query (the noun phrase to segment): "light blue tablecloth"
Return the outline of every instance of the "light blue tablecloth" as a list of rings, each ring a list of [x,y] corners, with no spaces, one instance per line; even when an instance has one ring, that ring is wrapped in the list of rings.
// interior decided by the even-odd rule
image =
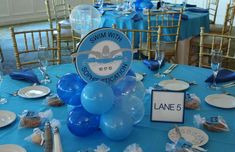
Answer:
[[[7,94],[7,92],[12,92],[23,87],[30,85],[29,83],[13,80],[8,76],[6,76],[2,86],[1,95],[8,98],[8,103],[0,106],[0,110],[9,110],[19,114],[25,109],[37,111],[43,110],[51,108],[54,114],[54,118],[59,119],[62,125],[60,129],[62,143],[64,152],[76,152],[81,149],[84,149],[89,147],[93,148],[103,143],[110,147],[112,152],[122,152],[127,145],[134,143],[139,144],[145,152],[164,152],[166,143],[171,141],[168,138],[168,131],[174,127],[174,124],[170,123],[150,122],[150,105],[151,101],[149,96],[145,96],[145,106],[146,112],[144,118],[134,129],[130,136],[121,141],[111,141],[99,131],[95,132],[93,135],[83,138],[72,135],[69,131],[66,125],[66,122],[68,111],[66,106],[53,108],[42,105],[44,98],[36,99],[24,99],[20,97],[14,97]],[[201,98],[201,106],[200,110],[185,110],[185,120],[184,124],[177,124],[180,125],[193,126],[193,115],[199,113],[203,116],[215,116],[222,115],[229,125],[230,131],[220,133],[210,132],[204,129],[203,130],[209,135],[209,141],[206,145],[202,146],[210,151],[208,152],[231,152],[235,147],[235,109],[221,109],[213,107],[204,102],[204,98],[208,95],[221,91],[215,91],[208,89],[208,84],[204,83],[204,80],[212,73],[211,70],[183,65],[179,65],[172,72],[173,76],[187,80],[196,80],[199,85],[192,86],[187,90],[188,92],[195,93]],[[19,116],[15,122],[8,126],[0,129],[0,144],[18,144],[24,147],[29,152],[41,152],[43,148],[39,146],[26,141],[23,139],[32,133],[32,129],[18,129],[19,121]],[[62,76],[67,73],[76,71],[74,65],[68,64],[63,64],[65,65],[50,66],[48,70],[52,80],[52,83],[47,86],[53,91],[51,92],[56,93],[56,84],[58,80],[55,76]],[[141,62],[134,61],[131,68],[136,72],[144,72],[148,75],[144,78],[143,82],[146,88],[147,88],[164,79],[169,79],[167,76],[162,79],[158,79],[152,74],[157,73],[151,71]],[[226,89],[235,94],[235,87]],[[166,69],[171,65],[166,64],[162,67],[162,71]],[[38,70],[35,70],[38,76],[40,76]]]
[[[123,15],[116,11],[107,11],[103,14],[102,19],[102,26],[105,27],[112,27],[113,23],[117,25],[117,28],[124,29],[147,29],[147,16],[142,14],[142,12],[134,12],[128,15]],[[182,22],[180,32],[179,40],[183,40],[200,34],[200,27],[205,27],[205,31],[209,33],[209,13],[202,13],[186,11],[185,10],[184,15],[188,16],[188,20],[182,19]],[[142,19],[133,17],[138,13],[141,17],[142,15]]]

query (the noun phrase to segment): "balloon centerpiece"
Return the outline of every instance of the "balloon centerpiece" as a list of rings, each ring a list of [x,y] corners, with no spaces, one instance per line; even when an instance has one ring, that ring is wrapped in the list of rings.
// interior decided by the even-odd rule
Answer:
[[[72,134],[82,137],[90,135],[96,131],[101,130],[105,136],[113,140],[121,140],[127,137],[132,131],[135,125],[142,120],[145,110],[143,100],[145,93],[145,89],[141,81],[136,81],[135,74],[130,68],[132,60],[132,54],[130,41],[123,33],[115,29],[109,28],[100,28],[102,29],[97,29],[91,32],[84,37],[79,44],[76,59],[76,69],[79,74],[72,73],[64,75],[58,82],[57,87],[58,96],[67,104],[75,107],[70,112],[67,121],[67,126]]]

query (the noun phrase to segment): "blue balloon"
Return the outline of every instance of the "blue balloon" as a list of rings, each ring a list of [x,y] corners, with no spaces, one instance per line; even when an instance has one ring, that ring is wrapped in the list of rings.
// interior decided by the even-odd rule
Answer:
[[[73,96],[75,95],[79,96],[80,95],[83,89],[86,85],[86,82],[82,80],[80,76],[78,74],[74,73],[70,73],[65,75],[58,81],[57,86],[57,93],[60,99],[64,102],[68,104]],[[80,98],[77,98],[78,102],[77,100],[78,105],[80,102]],[[74,100],[73,102],[72,100],[73,104],[75,104]]]
[[[125,112],[126,113],[128,114],[126,115],[130,115],[132,119],[134,124],[136,124],[140,122],[143,118],[144,117],[145,109],[143,101],[142,101],[138,98],[134,96],[130,95],[125,95],[127,96],[121,96],[118,98],[116,100],[115,105],[116,103],[118,108],[119,107],[121,111]]]
[[[136,85],[136,78],[131,76],[127,76],[122,79],[113,84],[112,88],[115,95],[118,96],[125,95],[130,93],[132,89],[134,89]]]
[[[113,105],[114,101],[114,96],[113,91],[109,85],[101,81],[95,81],[87,84],[85,88],[83,90],[81,96],[81,102],[84,108],[89,112],[93,114],[102,114],[110,110]]]
[[[103,133],[109,138],[113,140],[121,140],[125,138],[130,134],[133,129],[133,122],[130,116],[124,112],[120,111],[117,107],[115,108],[113,108],[108,112],[102,115],[101,114],[100,123],[100,127]]]
[[[141,100],[143,100],[145,96],[146,92],[146,90],[142,82],[141,81],[137,81],[135,85],[135,87],[133,87],[133,88],[130,92],[129,94],[137,97]]]
[[[79,90],[78,94],[76,91],[76,94],[72,95],[68,103],[67,102],[68,105],[77,106],[81,106],[81,93]]]
[[[131,76],[136,77],[136,76],[135,72],[130,69],[127,73],[126,76]]]
[[[95,131],[99,129],[100,116],[91,114],[85,110],[82,106],[81,106],[73,109],[69,114],[67,121],[67,126],[71,133],[77,136],[81,136],[82,137],[90,135],[95,132]]]

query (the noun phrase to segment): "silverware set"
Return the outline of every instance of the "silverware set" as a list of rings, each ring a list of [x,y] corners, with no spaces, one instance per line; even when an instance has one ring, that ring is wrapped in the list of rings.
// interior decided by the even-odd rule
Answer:
[[[63,152],[62,146],[60,138],[59,129],[58,127],[53,127],[53,130],[49,122],[46,122],[45,124],[44,131],[45,129],[44,138],[44,152]],[[52,134],[53,132],[53,136]]]
[[[176,133],[180,136],[178,137],[181,138],[187,141],[182,135],[180,130],[177,125],[175,125],[175,129]],[[206,152],[207,150],[201,147],[194,145],[192,145],[192,148],[202,152]],[[193,151],[187,148],[185,149],[189,152],[193,152]]]

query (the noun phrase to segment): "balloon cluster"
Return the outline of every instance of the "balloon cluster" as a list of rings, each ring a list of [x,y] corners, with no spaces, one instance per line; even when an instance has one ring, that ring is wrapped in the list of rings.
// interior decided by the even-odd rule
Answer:
[[[68,128],[72,134],[82,137],[90,135],[96,131],[100,129],[107,137],[113,140],[120,140],[126,138],[130,134],[132,130],[134,125],[141,121],[144,115],[145,110],[144,106],[143,99],[145,95],[145,89],[142,82],[136,80],[134,72],[130,70],[124,78],[111,85],[105,83],[101,81],[95,81],[88,83],[84,82],[78,74],[72,73],[64,75],[57,83],[57,93],[61,100],[63,100],[67,104],[75,107],[69,112],[67,123]]]

